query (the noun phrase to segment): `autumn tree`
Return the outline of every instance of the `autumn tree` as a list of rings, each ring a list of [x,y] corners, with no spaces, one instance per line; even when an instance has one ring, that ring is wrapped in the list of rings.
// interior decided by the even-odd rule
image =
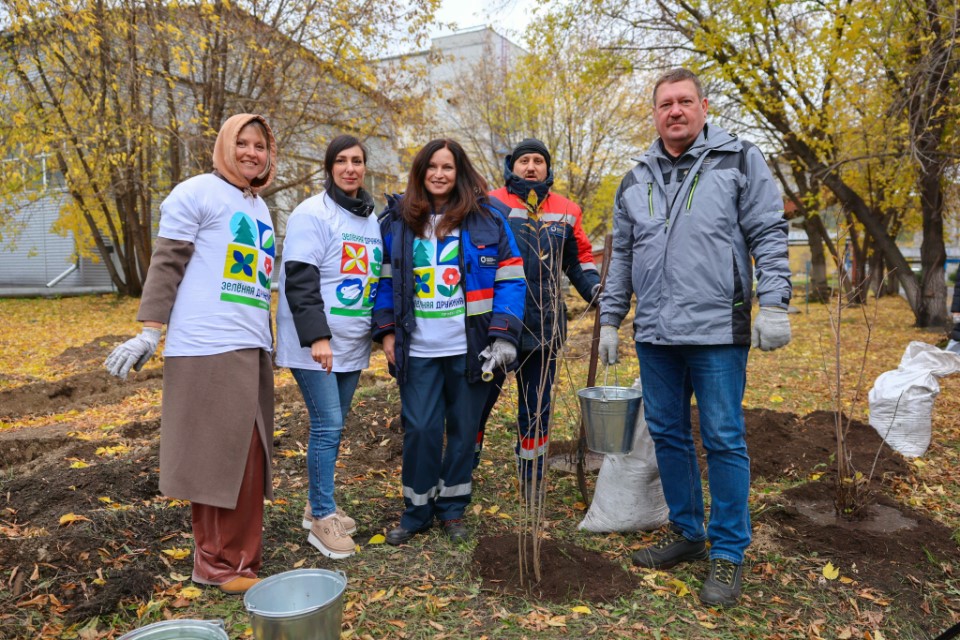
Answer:
[[[5,21],[0,41],[0,143],[5,157],[26,168],[3,175],[4,210],[0,226],[9,228],[18,204],[28,197],[46,197],[45,193],[27,191],[30,167],[48,157],[61,175],[68,198],[57,227],[74,233],[80,254],[99,254],[120,293],[139,295],[151,254],[151,238],[159,199],[179,180],[210,169],[212,145],[221,122],[233,112],[262,112],[273,126],[281,153],[278,179],[267,198],[314,179],[324,142],[338,131],[348,130],[361,136],[388,135],[403,106],[382,97],[391,79],[378,77],[370,61],[379,51],[378,33],[399,28],[399,39],[421,40],[437,0],[415,0],[406,4],[309,0],[303,2],[202,0],[181,3],[167,0],[102,0],[35,2],[28,0],[0,0],[0,9]]]
[[[870,240],[857,245],[878,256],[903,290],[919,326],[941,325],[946,318],[943,272],[942,197],[945,169],[957,159],[950,152],[957,121],[957,61],[956,32],[960,10],[955,2],[907,0],[878,3],[857,0],[831,1],[812,4],[795,0],[740,0],[719,4],[693,0],[660,0],[627,4],[604,0],[583,0],[574,9],[597,18],[611,48],[632,52],[663,67],[688,64],[721,83],[723,93],[736,98],[745,114],[801,171],[830,191],[837,202]],[[922,249],[923,278],[917,279],[896,243],[896,234],[904,225],[911,209],[920,211],[924,238]],[[915,181],[905,186],[904,177]]]
[[[449,121],[436,123],[461,139],[491,185],[502,185],[504,155],[524,137],[537,137],[550,149],[556,189],[583,207],[585,228],[594,236],[607,228],[616,185],[652,138],[652,123],[643,78],[629,57],[602,47],[588,22],[557,9],[539,17],[525,32],[527,52],[506,66],[494,56],[485,56],[451,86],[450,106],[439,113]]]

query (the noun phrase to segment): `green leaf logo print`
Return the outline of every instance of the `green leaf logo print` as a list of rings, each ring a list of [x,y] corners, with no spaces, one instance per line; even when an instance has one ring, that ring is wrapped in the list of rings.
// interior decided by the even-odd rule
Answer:
[[[373,258],[370,264],[371,272],[373,276],[379,277],[381,271],[381,267],[383,259],[383,255],[381,249],[378,247],[374,247],[372,252]]]
[[[438,265],[454,265],[458,263],[459,253],[459,238],[456,236],[449,236],[438,243]]]

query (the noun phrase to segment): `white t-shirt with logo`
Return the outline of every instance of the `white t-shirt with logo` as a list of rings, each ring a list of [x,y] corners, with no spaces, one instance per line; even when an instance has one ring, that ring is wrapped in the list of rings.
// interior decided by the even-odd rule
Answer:
[[[272,349],[272,335],[270,327],[270,289],[275,253],[273,225],[266,205],[260,197],[245,198],[242,191],[213,173],[193,177],[177,185],[162,203],[160,209],[159,237],[191,242],[195,248],[178,289],[167,328],[164,356],[195,356],[212,355],[245,348]]]
[[[439,216],[433,215],[427,228],[425,238],[414,238],[413,255],[414,287],[414,315],[417,323],[411,335],[409,355],[417,357],[439,357],[464,354],[467,350],[465,315],[465,299],[460,268],[460,235],[458,229],[444,239],[435,239],[434,232]]]
[[[333,372],[347,372],[360,370],[369,366],[371,346],[371,315],[380,275],[383,253],[377,216],[359,217],[337,205],[330,197],[323,193],[307,199],[296,208],[288,220],[282,260],[301,262],[319,268],[319,286],[328,325],[332,334]],[[277,365],[291,368],[322,369],[321,365],[311,358],[309,347],[301,347],[290,309],[285,296],[285,269],[280,270],[280,292],[277,317]]]

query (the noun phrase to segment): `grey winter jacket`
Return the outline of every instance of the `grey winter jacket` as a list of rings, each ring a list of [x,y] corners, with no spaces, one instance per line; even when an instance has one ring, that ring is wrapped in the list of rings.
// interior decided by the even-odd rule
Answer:
[[[754,258],[757,275],[757,293],[761,305],[787,308],[791,295],[786,224],[781,195],[759,149],[714,125],[706,125],[692,146],[675,162],[665,153],[658,139],[620,183],[614,206],[613,254],[601,303],[601,324],[618,326],[629,310],[631,294],[638,296],[634,323],[635,341],[666,345],[694,345],[749,344]]]

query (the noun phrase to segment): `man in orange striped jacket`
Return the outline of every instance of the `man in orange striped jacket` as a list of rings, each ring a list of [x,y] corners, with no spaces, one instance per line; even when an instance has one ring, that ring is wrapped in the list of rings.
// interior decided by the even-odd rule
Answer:
[[[564,273],[585,301],[593,302],[599,290],[599,275],[593,259],[592,248],[582,225],[582,211],[576,204],[550,190],[554,179],[549,151],[540,140],[529,138],[520,142],[505,159],[504,175],[506,185],[488,194],[509,206],[508,220],[523,259],[527,288],[523,328],[518,356],[519,368],[517,372],[519,436],[516,451],[524,496],[529,500],[535,487],[542,491],[542,468],[548,440],[551,391],[556,365],[556,357],[566,334],[566,312],[561,280]],[[475,456],[475,467],[479,462],[486,420],[499,396],[505,374],[500,369],[482,416]]]

